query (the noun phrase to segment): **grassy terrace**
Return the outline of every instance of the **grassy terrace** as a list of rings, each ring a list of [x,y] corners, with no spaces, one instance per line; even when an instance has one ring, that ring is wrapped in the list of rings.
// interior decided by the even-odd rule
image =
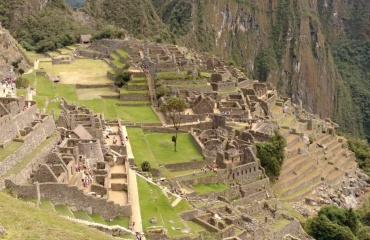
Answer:
[[[125,64],[124,63],[120,61],[120,57],[116,54],[112,53],[114,54],[110,54],[110,55],[113,59],[112,63],[119,68],[123,68]]]
[[[141,210],[143,226],[144,230],[148,227],[153,226],[164,226],[168,231],[169,236],[172,237],[190,236],[191,237],[197,236],[199,232],[205,230],[202,227],[192,222],[184,221],[177,215],[183,211],[193,209],[186,201],[182,200],[177,206],[173,208],[170,204],[176,199],[171,196],[168,198],[165,196],[160,188],[150,183],[146,182],[146,180],[140,177],[137,178],[139,193],[139,201]],[[174,228],[188,229],[192,231],[189,233],[183,233],[179,230],[175,230]],[[149,220],[154,216],[157,218],[158,222],[155,224],[151,224]],[[172,219],[173,223],[168,222]]]
[[[49,212],[29,204],[22,201],[17,201],[12,197],[4,193],[0,192],[0,221],[6,230],[6,235],[4,235],[2,239],[39,239],[43,240],[50,239],[88,239],[92,240],[97,239],[97,240],[104,239],[116,239],[100,231],[75,222],[70,221],[60,216],[55,212]]]
[[[15,152],[20,146],[22,146],[23,143],[21,142],[17,142],[13,141],[5,148],[0,148],[0,163],[7,157],[11,154]]]
[[[229,188],[226,184],[222,183],[213,183],[209,184],[198,184],[192,187],[195,189],[195,190],[199,195],[212,192],[220,192],[228,189]]]
[[[13,174],[17,174],[29,164],[36,156],[42,149],[54,140],[60,135],[58,134],[54,134],[53,136],[46,140],[42,142],[39,146],[22,158],[22,160],[15,165],[1,177],[4,179],[8,177]]]
[[[197,161],[203,161],[201,153],[198,152],[191,140],[189,133],[179,134],[178,151],[174,153],[173,145],[171,138],[173,134],[167,134],[146,132],[144,133],[141,128],[127,128],[130,138],[130,142],[132,147],[136,165],[139,167],[143,161],[148,161],[152,168],[159,169],[163,177],[172,178],[179,176],[191,174],[194,170],[186,170],[175,172],[170,172],[164,167],[159,167],[157,165],[184,162],[189,162],[193,159],[197,159]]]
[[[231,88],[233,89],[221,90],[223,91],[218,91],[218,93],[225,93],[223,94],[228,93],[232,93],[237,92],[237,88]]]
[[[121,88],[120,91],[121,94],[137,94],[135,93],[142,94],[146,94],[150,92],[148,90],[144,90],[130,91],[125,88]]]
[[[148,79],[145,77],[134,77],[133,76],[132,81],[145,81]]]
[[[128,53],[122,49],[117,49],[116,52],[121,56],[119,57],[127,58],[128,57]]]
[[[156,159],[159,164],[168,164],[185,162],[196,161],[203,161],[203,157],[196,147],[192,141],[189,133],[182,133],[178,135],[177,150],[175,153],[174,149],[174,145],[172,141],[172,136],[175,134],[161,133],[144,132],[145,135],[151,149]]]

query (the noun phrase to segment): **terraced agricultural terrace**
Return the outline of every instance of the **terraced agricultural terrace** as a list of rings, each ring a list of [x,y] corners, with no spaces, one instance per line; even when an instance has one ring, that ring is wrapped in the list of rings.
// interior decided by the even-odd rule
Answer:
[[[18,96],[0,96],[0,132],[7,132],[0,136],[0,188],[25,202],[16,203],[28,209],[36,209],[36,217],[47,221],[50,216],[56,217],[63,222],[87,226],[102,230],[95,237],[99,239],[110,239],[110,235],[133,240],[138,232],[146,239],[181,239],[185,240],[216,239],[284,239],[288,233],[293,239],[312,239],[304,231],[299,221],[320,209],[311,207],[312,202],[322,205],[336,204],[347,207],[357,207],[358,191],[363,191],[367,179],[358,168],[354,154],[348,148],[346,139],[336,135],[337,124],[328,119],[322,119],[292,103],[291,99],[280,97],[274,85],[249,79],[240,70],[209,54],[201,54],[170,44],[150,43],[131,38],[123,40],[95,40],[88,46],[74,45],[41,56],[32,52],[24,52],[35,66],[21,77],[29,79],[30,85],[25,89],[17,89]],[[259,159],[258,144],[269,144],[277,138],[282,138],[283,165],[278,176],[271,176],[270,166]],[[163,109],[174,99],[183,102],[184,108],[174,114]],[[323,192],[336,193],[341,192],[345,197],[338,199],[329,198]],[[3,225],[10,232],[9,237],[16,236],[11,223]],[[6,193],[0,193],[0,198],[10,201]]]

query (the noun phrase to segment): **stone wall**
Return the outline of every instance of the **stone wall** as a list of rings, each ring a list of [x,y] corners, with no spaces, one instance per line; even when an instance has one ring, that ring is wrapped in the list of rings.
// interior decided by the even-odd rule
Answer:
[[[56,145],[59,139],[57,136],[56,138],[43,148],[31,161],[19,174],[10,176],[9,179],[10,179],[16,184],[25,184],[30,177],[33,172],[37,170],[40,164],[44,163],[46,159],[50,156],[52,148]]]
[[[186,221],[192,221],[198,214],[199,216],[199,210],[197,209],[193,209],[195,210],[190,210],[181,212],[179,215],[181,218],[182,219]]]
[[[176,86],[167,86],[169,87],[171,92],[174,93],[175,93],[180,90],[198,91],[201,92],[209,92],[213,91],[211,86],[209,85],[201,85],[199,86],[195,85],[191,86],[193,85],[182,86],[178,85],[179,86],[174,85]]]
[[[94,51],[90,50],[78,49],[76,51],[77,55],[79,55],[83,57],[94,59],[95,58],[105,58],[109,57],[109,54],[107,54],[103,52]]]
[[[12,117],[7,115],[0,118],[0,144],[2,144],[10,141],[16,137],[18,133],[18,129],[23,129],[27,127],[30,127],[36,113],[37,109],[36,105],[33,105],[29,107],[28,106],[27,110],[23,111]]]
[[[233,206],[240,206],[247,205],[253,202],[254,201],[264,199],[267,197],[266,191],[260,191],[255,193],[254,193],[242,198],[237,200],[232,203]]]
[[[221,91],[228,90],[232,89],[236,87],[236,83],[234,82],[220,82],[218,83],[211,83],[213,91]]]
[[[71,207],[74,207],[78,210],[86,211],[86,212],[94,214],[100,214],[106,220],[112,219],[118,216],[131,216],[132,212],[130,205],[121,206],[105,199],[100,198],[87,195],[81,190],[80,190],[75,186],[69,186],[65,184],[57,183],[39,183],[41,198],[49,199],[54,205],[67,205]],[[18,185],[14,184],[11,180],[6,180],[6,187],[11,189],[15,192],[18,197],[25,198],[37,198],[37,188],[36,184],[30,185]]]
[[[165,167],[170,171],[178,171],[194,169],[199,169],[203,168],[206,163],[203,161],[199,161],[199,158],[198,161],[186,162],[182,163],[170,164],[165,164]]]
[[[128,84],[127,89],[127,90],[132,91],[138,91],[145,90],[149,90],[149,89],[148,85],[136,85]]]
[[[43,123],[39,123],[32,127],[33,131],[32,131],[20,141],[23,141],[23,145],[3,160],[0,164],[0,176],[4,175],[7,171],[20,161],[25,156],[35,148],[41,144],[47,137],[51,136],[55,129],[55,125],[54,120],[52,116],[47,116],[43,119]]]

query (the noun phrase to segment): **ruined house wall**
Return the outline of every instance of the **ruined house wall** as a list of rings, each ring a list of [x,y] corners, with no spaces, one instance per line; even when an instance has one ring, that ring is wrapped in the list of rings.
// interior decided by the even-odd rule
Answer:
[[[47,137],[51,136],[55,129],[55,125],[54,120],[52,116],[47,116],[42,122],[33,127],[34,130],[29,133],[24,139],[24,144],[11,154],[0,163],[0,176],[4,175],[7,171],[20,161],[25,156],[35,148],[41,144]]]
[[[55,205],[67,205],[71,207],[75,207],[78,211],[79,210],[90,212],[93,214],[100,214],[105,220],[112,219],[118,216],[131,216],[132,212],[130,205],[121,206],[105,199],[95,197],[87,195],[81,190],[80,190],[75,186],[69,186],[65,184],[57,183],[39,183],[40,190],[40,194],[42,198],[48,199]],[[12,189],[16,193],[18,197],[25,198],[37,198],[36,184],[30,185],[15,185],[11,180],[6,180],[6,187]]]
[[[40,164],[45,163],[45,159],[46,159],[50,156],[52,148],[56,145],[59,139],[58,140],[58,137],[47,145],[35,156],[31,162],[27,164],[27,165],[19,174],[11,176],[10,179],[16,184],[25,184],[30,177],[33,172],[36,171]]]

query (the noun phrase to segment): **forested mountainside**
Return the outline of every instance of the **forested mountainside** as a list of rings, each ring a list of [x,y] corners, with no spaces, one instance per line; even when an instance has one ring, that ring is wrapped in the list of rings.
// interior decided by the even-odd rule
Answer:
[[[306,109],[323,117],[330,117],[340,124],[342,130],[357,136],[370,138],[370,84],[369,56],[370,22],[370,1],[362,0],[240,0],[124,0],[86,0],[81,9],[73,11],[61,0],[3,0],[0,9],[2,20],[23,46],[41,51],[77,40],[78,33],[94,32],[107,37],[123,37],[127,33],[139,38],[147,38],[153,41],[176,43],[200,51],[212,52],[241,67],[249,76],[262,81],[270,81],[277,84],[280,94],[291,97],[295,103],[303,105]],[[71,7],[79,1],[68,0]]]

